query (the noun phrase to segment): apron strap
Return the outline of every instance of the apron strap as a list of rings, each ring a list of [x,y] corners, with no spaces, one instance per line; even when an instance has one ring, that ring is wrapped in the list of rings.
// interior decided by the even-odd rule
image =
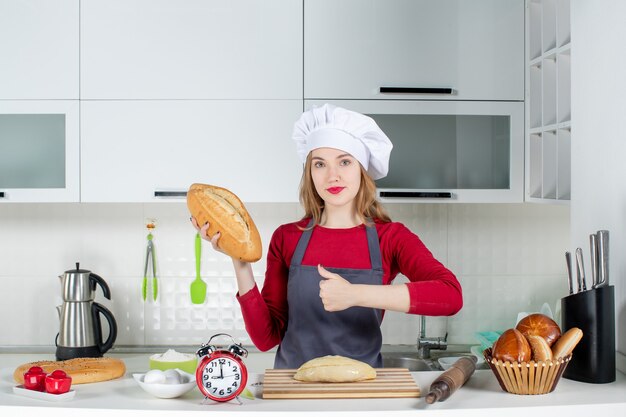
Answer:
[[[379,271],[382,271],[382,260],[376,227],[374,226],[366,226],[366,232],[370,257],[371,269]],[[300,266],[311,237],[314,223],[314,219],[311,218],[306,228],[303,232],[299,240],[291,260],[291,266]],[[371,221],[371,219],[366,219],[367,223]]]
[[[299,240],[291,260],[291,266],[300,266],[305,252],[311,237],[312,233],[312,227],[315,219],[311,218],[306,228],[303,232]]]
[[[380,250],[380,245],[378,240],[378,236],[375,224],[371,226],[366,226],[367,237],[370,256],[371,269],[378,271],[382,271],[382,258]],[[366,221],[370,222],[371,218]]]

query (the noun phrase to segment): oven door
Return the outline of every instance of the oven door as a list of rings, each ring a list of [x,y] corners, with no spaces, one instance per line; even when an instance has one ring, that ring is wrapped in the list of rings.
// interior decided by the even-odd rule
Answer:
[[[469,202],[488,203],[523,202],[524,178],[524,102],[430,101],[377,101],[335,100],[331,101],[309,100],[305,102],[305,109],[329,103],[371,116],[393,142],[388,176],[377,181],[380,200],[386,202]]]

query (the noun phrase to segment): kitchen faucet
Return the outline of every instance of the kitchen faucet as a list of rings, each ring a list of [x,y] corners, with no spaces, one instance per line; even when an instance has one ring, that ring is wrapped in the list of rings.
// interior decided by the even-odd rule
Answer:
[[[441,350],[447,350],[447,339],[448,333],[443,337],[426,337],[426,319],[424,315],[420,315],[420,332],[417,343],[418,345],[418,358],[425,359],[430,357],[430,352],[432,349]]]

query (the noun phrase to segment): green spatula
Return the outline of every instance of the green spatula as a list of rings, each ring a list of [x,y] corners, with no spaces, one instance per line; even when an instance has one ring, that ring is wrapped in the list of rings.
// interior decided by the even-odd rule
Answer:
[[[205,300],[206,296],[206,284],[201,278],[200,272],[201,258],[201,238],[198,232],[195,238],[195,250],[196,272],[196,277],[194,281],[192,281],[190,289],[191,298],[192,304],[203,304]]]

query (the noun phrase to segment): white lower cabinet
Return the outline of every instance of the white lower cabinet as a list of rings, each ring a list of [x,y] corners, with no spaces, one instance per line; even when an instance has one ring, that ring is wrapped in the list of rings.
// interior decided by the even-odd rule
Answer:
[[[294,123],[302,112],[302,100],[251,100],[115,101],[81,101],[81,202],[154,202],[169,198],[158,195],[186,191],[191,184],[197,182],[222,186],[234,192],[245,202],[298,202],[298,187],[302,170],[291,136]]]

